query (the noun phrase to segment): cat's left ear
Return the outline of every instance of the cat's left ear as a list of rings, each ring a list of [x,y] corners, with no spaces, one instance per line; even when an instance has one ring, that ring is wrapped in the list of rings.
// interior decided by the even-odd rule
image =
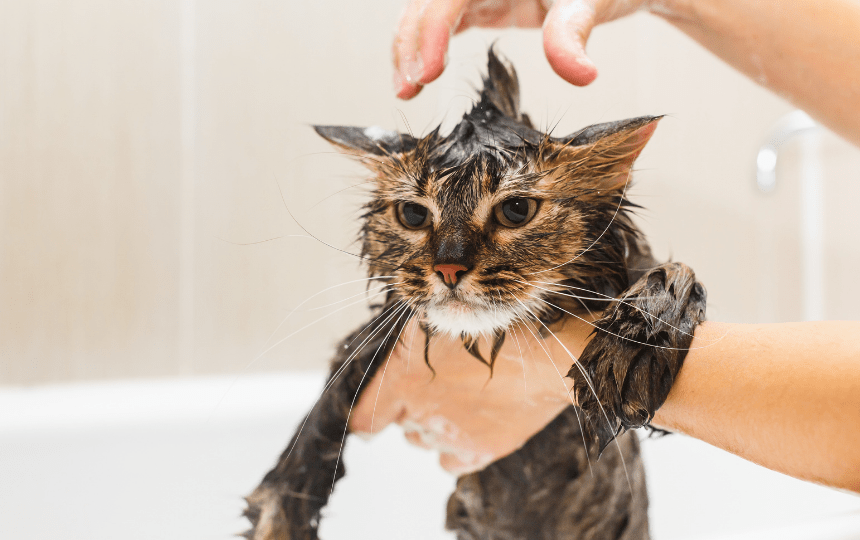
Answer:
[[[391,156],[408,152],[415,149],[417,140],[409,135],[387,130],[377,126],[367,127],[367,128],[343,126],[313,126],[318,134],[339,148],[360,158],[368,155],[381,156]]]
[[[628,183],[631,170],[634,162],[652,136],[662,116],[644,116],[630,119],[593,125],[565,137],[549,138],[549,147],[551,151],[546,154],[549,164],[570,169],[571,173],[580,178],[591,178],[603,190],[612,190],[623,189]]]

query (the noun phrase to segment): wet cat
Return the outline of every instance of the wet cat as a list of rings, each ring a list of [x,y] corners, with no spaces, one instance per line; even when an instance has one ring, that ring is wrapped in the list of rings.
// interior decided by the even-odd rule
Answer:
[[[274,467],[250,496],[245,514],[253,525],[245,537],[256,540],[315,540],[321,513],[335,480],[345,475],[340,453],[351,406],[397,342],[406,320],[417,315],[429,341],[439,331],[462,337],[465,348],[491,368],[509,326],[524,320],[547,330],[556,321],[590,311],[603,314],[593,338],[569,373],[578,407],[569,407],[518,451],[473,474],[460,477],[448,504],[447,528],[456,532],[458,540],[643,539],[649,538],[644,474],[637,436],[629,430],[647,425],[664,401],[683,362],[695,326],[704,319],[706,292],[687,265],[656,262],[628,214],[634,205],[625,198],[633,163],[654,131],[660,117],[642,117],[590,126],[566,137],[552,137],[533,128],[528,117],[520,112],[516,72],[491,51],[479,101],[446,137],[436,129],[422,139],[378,128],[316,127],[318,134],[365,164],[373,174],[373,192],[362,218],[361,243],[369,274],[388,286],[385,302],[368,322],[345,339],[338,349],[325,390]],[[475,344],[477,335],[493,336],[492,350],[483,355]],[[614,439],[619,452],[599,453]]]

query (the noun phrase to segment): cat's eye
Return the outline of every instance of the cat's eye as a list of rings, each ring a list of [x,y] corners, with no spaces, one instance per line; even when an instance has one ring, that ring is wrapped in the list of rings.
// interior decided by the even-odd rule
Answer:
[[[534,216],[537,210],[538,204],[536,200],[527,198],[518,197],[509,199],[495,206],[494,210],[494,214],[498,222],[505,227],[514,228],[522,226],[529,222]]]
[[[397,205],[397,217],[403,226],[410,229],[420,229],[429,225],[430,221],[430,213],[427,208],[419,204],[411,202],[402,202]]]

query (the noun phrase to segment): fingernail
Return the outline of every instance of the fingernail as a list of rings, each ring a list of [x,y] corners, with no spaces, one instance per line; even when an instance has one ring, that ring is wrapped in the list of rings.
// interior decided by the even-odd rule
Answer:
[[[395,95],[400,99],[410,99],[415,93],[416,85],[410,83],[402,76],[400,72],[395,72],[393,80]]]
[[[406,82],[412,85],[416,85],[420,84],[421,77],[423,76],[424,66],[420,53],[416,53],[415,58],[408,58],[401,62],[401,69],[402,75]]]

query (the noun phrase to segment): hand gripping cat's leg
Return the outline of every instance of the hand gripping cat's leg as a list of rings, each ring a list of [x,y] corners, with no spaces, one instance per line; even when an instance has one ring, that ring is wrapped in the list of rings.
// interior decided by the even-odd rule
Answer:
[[[393,348],[407,317],[399,316],[394,315],[386,318],[381,315],[361,331],[355,332],[342,342],[332,366],[326,389],[307,416],[272,470],[266,474],[260,485],[246,499],[248,506],[244,513],[253,527],[243,535],[250,540],[318,540],[317,532],[322,509],[328,501],[334,483],[346,474],[341,453],[350,412],[357,397]]]
[[[574,395],[585,416],[587,427],[591,428],[601,450],[623,430],[648,425],[657,409],[664,403],[687,354],[695,328],[705,318],[706,292],[689,267],[680,263],[667,263],[646,272],[613,303],[595,324],[594,336],[568,374],[574,381]]]

